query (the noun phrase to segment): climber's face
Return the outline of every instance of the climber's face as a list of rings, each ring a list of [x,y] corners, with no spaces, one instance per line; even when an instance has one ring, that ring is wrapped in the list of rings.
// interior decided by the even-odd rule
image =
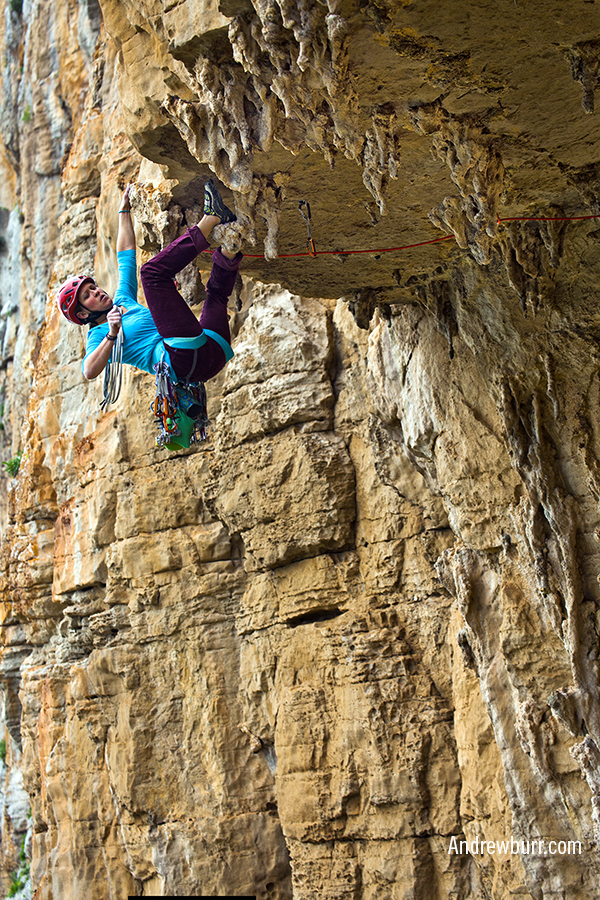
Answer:
[[[83,286],[78,297],[78,304],[77,315],[82,320],[87,318],[86,313],[91,312],[99,312],[106,313],[113,307],[113,300],[100,288],[94,283],[87,282]]]

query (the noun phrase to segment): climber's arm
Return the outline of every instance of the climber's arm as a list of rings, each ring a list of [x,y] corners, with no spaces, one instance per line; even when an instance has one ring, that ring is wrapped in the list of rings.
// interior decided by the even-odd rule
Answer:
[[[83,372],[86,379],[91,380],[97,377],[105,368],[112,352],[113,342],[104,337],[98,348],[91,353],[85,359],[83,365]]]
[[[119,224],[116,248],[117,252],[134,249],[135,250],[136,245],[129,197],[130,185],[128,185],[123,194],[119,212]]]

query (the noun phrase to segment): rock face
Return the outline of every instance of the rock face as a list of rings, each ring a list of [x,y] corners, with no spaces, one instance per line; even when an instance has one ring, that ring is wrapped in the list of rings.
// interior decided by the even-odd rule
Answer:
[[[0,243],[2,447],[5,459],[23,452],[18,477],[5,481],[2,556],[2,678],[6,744],[2,864],[6,887],[25,840],[35,900],[121,900],[130,895],[252,894],[264,900],[587,899],[600,892],[600,711],[598,679],[600,496],[600,221],[600,217],[599,20],[594,1],[531,3],[241,0],[16,2],[1,3],[0,40],[3,46]],[[84,381],[80,368],[85,335],[61,319],[54,302],[57,285],[72,272],[92,272],[110,293],[116,286],[115,241],[120,190],[131,180],[140,263],[201,217],[202,183],[212,174],[236,209],[246,257],[230,306],[235,357],[209,385],[210,438],[198,448],[172,455],[154,447],[151,375],[128,370],[117,406],[100,413],[101,383]],[[203,257],[180,278],[185,297],[199,313],[209,262]],[[301,257],[308,236],[297,206],[302,198],[311,204],[317,258]]]

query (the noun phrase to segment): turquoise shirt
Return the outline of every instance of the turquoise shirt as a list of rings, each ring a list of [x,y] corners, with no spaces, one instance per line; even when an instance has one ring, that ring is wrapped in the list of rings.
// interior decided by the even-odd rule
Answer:
[[[118,285],[114,298],[114,304],[125,308],[122,316],[123,342],[123,363],[135,366],[154,375],[154,365],[164,357],[169,364],[173,381],[178,381],[170,364],[169,356],[149,310],[137,301],[137,286],[136,253],[133,249],[118,252]],[[200,336],[194,337],[168,338],[169,346],[185,349],[195,349],[205,343],[208,336],[217,341],[224,351],[227,361],[233,356],[233,351],[228,342],[214,331],[205,330]],[[88,329],[85,359],[97,349],[108,333],[109,329],[108,322]]]

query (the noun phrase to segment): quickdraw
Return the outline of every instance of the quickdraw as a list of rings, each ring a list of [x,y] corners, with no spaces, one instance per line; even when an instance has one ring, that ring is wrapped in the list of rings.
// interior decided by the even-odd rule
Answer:
[[[316,257],[317,253],[314,241],[311,234],[311,215],[310,204],[305,200],[301,200],[299,203],[299,211],[307,226],[307,239],[306,244],[308,253],[312,257]]]
[[[159,433],[155,440],[157,447],[165,447],[170,450],[178,450],[186,448],[192,444],[205,440],[209,423],[206,406],[206,391],[203,382],[174,383],[171,378],[168,364],[163,360],[154,366],[156,378],[156,395],[151,407]]]

